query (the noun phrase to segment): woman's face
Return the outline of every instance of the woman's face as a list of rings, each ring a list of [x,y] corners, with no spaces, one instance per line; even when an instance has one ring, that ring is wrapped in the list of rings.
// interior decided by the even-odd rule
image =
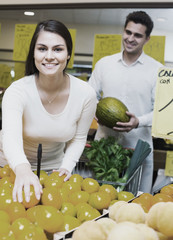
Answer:
[[[70,57],[68,54],[66,43],[65,41],[60,35],[46,31],[41,31],[36,42],[34,52],[34,56],[35,64],[39,72],[40,73],[47,76],[53,76],[57,74],[63,73],[63,71],[66,67],[67,61]]]

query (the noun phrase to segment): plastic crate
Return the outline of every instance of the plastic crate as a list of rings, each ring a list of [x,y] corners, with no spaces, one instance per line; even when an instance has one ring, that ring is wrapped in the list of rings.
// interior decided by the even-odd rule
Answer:
[[[127,191],[131,192],[136,196],[139,190],[140,185],[141,181],[142,169],[142,165],[138,167],[134,173],[129,179],[126,183],[113,182],[107,181],[103,181],[95,179],[101,184],[110,184],[114,185],[115,189],[116,188],[118,192],[119,190],[119,186],[124,186],[124,190]],[[94,175],[91,169],[86,164],[88,160],[84,158],[81,158],[79,162],[77,163],[75,168],[74,169],[72,173],[74,174],[76,173],[80,175],[84,178],[85,178],[89,177],[94,178]]]

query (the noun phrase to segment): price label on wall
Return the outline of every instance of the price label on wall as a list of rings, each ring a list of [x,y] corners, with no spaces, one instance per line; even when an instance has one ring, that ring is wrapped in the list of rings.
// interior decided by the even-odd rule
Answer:
[[[72,38],[73,46],[72,52],[70,60],[68,64],[68,68],[73,68],[74,60],[75,45],[76,37],[76,29],[68,29],[70,33]]]
[[[165,176],[173,176],[173,151],[167,151],[166,159],[165,170]]]
[[[121,35],[111,34],[96,34],[95,36],[94,45],[93,62],[93,70],[95,65],[98,60],[105,56],[111,55],[117,53],[121,51],[121,41],[122,37]]]
[[[148,41],[144,47],[144,52],[148,55],[155,59],[156,60],[160,62],[164,65],[165,46],[165,36],[151,36],[149,41]]]
[[[16,24],[15,27],[15,38],[14,43],[13,60],[16,61],[26,61],[26,58],[28,53],[30,42],[31,40],[36,27],[36,24]]]
[[[153,119],[152,130],[152,136],[160,138],[169,139],[173,139],[173,123],[172,119],[173,113],[173,70],[172,68],[168,68],[164,67],[166,68],[161,68],[158,73],[158,77],[156,87],[156,91],[154,109]]]
[[[4,64],[0,64],[0,87],[2,88],[6,88],[10,85],[12,81],[11,72],[11,67],[8,67],[10,66]]]

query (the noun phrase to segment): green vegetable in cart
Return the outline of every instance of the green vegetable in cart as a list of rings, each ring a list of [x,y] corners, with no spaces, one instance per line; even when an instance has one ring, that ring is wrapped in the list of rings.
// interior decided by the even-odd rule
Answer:
[[[129,117],[126,113],[127,110],[128,112],[128,109],[123,102],[122,103],[119,99],[111,97],[107,97],[102,99],[101,99],[97,105],[96,113],[96,117],[98,118],[99,123],[106,126],[110,128],[113,128],[116,124],[118,122],[127,122],[129,121]]]
[[[91,146],[88,149],[87,146],[84,150],[84,154],[87,158],[89,160],[87,164],[94,174],[94,178],[98,180],[113,182],[114,182],[121,177],[123,172],[129,165],[131,157],[134,151],[135,150],[129,149],[124,149],[122,145],[118,144],[114,137],[109,136],[106,140],[103,138],[99,140],[95,140],[90,143]]]

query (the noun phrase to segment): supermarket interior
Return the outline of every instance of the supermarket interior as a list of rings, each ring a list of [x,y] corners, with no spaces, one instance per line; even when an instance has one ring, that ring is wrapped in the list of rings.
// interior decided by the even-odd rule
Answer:
[[[84,1],[82,4],[74,1],[74,4],[64,1],[56,4],[48,2],[43,4],[30,4],[25,2],[12,4],[10,1],[3,1],[0,5],[0,22],[1,26],[0,45],[0,61],[1,73],[0,80],[2,92],[1,98],[3,94],[3,89],[7,87],[10,83],[10,82],[20,78],[23,73],[25,55],[17,56],[18,52],[14,57],[14,51],[19,51],[23,48],[23,44],[29,39],[23,39],[24,42],[17,46],[18,50],[15,50],[15,24],[37,24],[39,21],[49,19],[56,19],[65,23],[68,28],[75,30],[75,45],[73,65],[67,71],[75,76],[87,81],[91,74],[94,62],[93,55],[95,45],[94,40],[96,34],[115,34],[120,35],[122,32],[125,16],[134,10],[143,10],[152,16],[154,23],[154,27],[152,35],[157,36],[165,36],[165,41],[164,48],[161,46],[155,46],[158,48],[155,51],[156,58],[161,58],[165,66],[172,67],[173,63],[173,57],[172,53],[173,49],[172,41],[173,37],[172,28],[172,15],[173,7],[171,2],[165,3],[161,2],[157,4],[146,2],[135,3],[131,1],[122,2],[112,1],[105,3],[101,1],[95,3]],[[154,138],[154,169],[154,175],[159,168],[165,169],[166,151],[168,150],[172,150],[172,145],[170,141],[165,142],[165,139]],[[96,125],[90,130],[89,135],[89,139],[94,137]],[[35,12],[33,16],[24,15],[25,11]],[[15,63],[19,63],[16,71],[15,67]]]
[[[153,159],[152,194],[157,194],[163,187],[173,183],[173,131],[171,131],[172,122],[171,113],[172,93],[171,84],[173,80],[173,29],[172,25],[173,21],[173,0],[161,1],[131,1],[125,0],[121,1],[113,0],[108,1],[57,0],[31,0],[3,1],[0,2],[0,131],[2,128],[2,110],[1,106],[3,97],[6,90],[13,82],[25,76],[25,65],[31,39],[38,23],[45,20],[57,20],[65,24],[71,34],[73,45],[72,55],[66,69],[67,73],[85,82],[89,82],[97,62],[103,57],[123,51],[123,41],[122,37],[124,30],[124,22],[127,15],[132,12],[139,11],[144,11],[152,18],[154,25],[150,39],[144,47],[144,52],[157,61],[162,64],[165,75],[160,76],[160,71],[157,77],[157,94],[158,100],[153,107],[153,111],[154,119],[152,128]],[[73,170],[72,175],[80,175],[84,179],[90,178],[98,180],[99,184],[107,183],[116,187],[118,192],[125,191],[132,192],[134,197],[138,196],[139,192],[140,183],[142,176],[142,161],[149,155],[151,150],[147,142],[138,140],[135,148],[128,147],[124,150],[129,153],[130,158],[137,162],[135,170],[124,186],[123,182],[115,183],[117,179],[121,179],[126,171],[124,158],[123,161],[124,167],[118,178],[110,178],[109,174],[104,172],[102,168],[107,164],[108,155],[114,152],[111,148],[103,149],[103,145],[115,147],[115,143],[111,138],[105,139],[99,144],[95,138],[99,126],[98,119],[94,118],[87,134],[87,142],[78,162]],[[59,230],[55,227],[56,230],[52,230],[54,226],[52,222],[52,228],[48,226],[44,228],[47,238],[40,238],[38,239],[62,240],[66,239],[77,240],[91,240],[95,239],[106,240],[132,240],[130,239],[149,240],[153,239],[160,240],[171,240],[173,236],[173,225],[165,231],[163,221],[154,225],[146,216],[146,221],[150,227],[160,233],[154,238],[126,238],[125,235],[119,238],[114,238],[124,229],[117,230],[108,236],[108,230],[103,229],[106,233],[99,235],[100,229],[95,225],[90,226],[89,223],[75,235],[74,227],[68,228],[69,234],[56,234]],[[100,214],[107,217],[109,214],[110,219],[118,222],[118,218],[123,218],[125,212],[129,211],[129,215],[135,215],[127,209],[118,215],[110,211],[105,210],[108,206],[104,205],[104,208],[96,209],[100,212],[94,216],[100,220]],[[167,209],[165,204],[165,222],[168,224],[167,216],[172,217],[173,211],[172,205],[170,205],[170,213]],[[85,232],[90,235],[90,227],[98,232],[95,238],[85,238]],[[1,207],[1,179],[3,175],[0,170],[0,223],[1,221],[1,213],[5,208]],[[104,151],[107,155],[105,162],[97,157]],[[100,223],[106,227],[109,225],[110,230],[114,225],[114,222],[106,222]],[[165,92],[158,97],[159,91],[158,89],[162,87],[165,82]],[[162,109],[166,108],[169,104],[169,111],[164,115]],[[116,174],[110,162],[111,169],[106,170]],[[40,235],[35,235],[36,238],[24,238],[22,239],[35,240]],[[39,175],[37,167],[37,177],[44,173],[39,169]],[[165,106],[156,113],[162,103]],[[80,214],[81,222],[85,222],[84,218]],[[164,104],[159,98],[166,99]],[[173,185],[172,188],[171,196],[173,199]],[[93,171],[98,167],[98,173]],[[74,220],[74,226],[78,226],[76,218],[76,225]],[[39,219],[44,218],[40,213]],[[40,220],[40,227],[44,225]],[[9,239],[13,240],[18,239],[10,237]],[[26,204],[26,209],[31,207]],[[170,102],[166,104],[168,97]],[[98,166],[100,160],[103,163]],[[145,223],[142,219],[140,223]],[[131,221],[126,219],[124,221]]]

